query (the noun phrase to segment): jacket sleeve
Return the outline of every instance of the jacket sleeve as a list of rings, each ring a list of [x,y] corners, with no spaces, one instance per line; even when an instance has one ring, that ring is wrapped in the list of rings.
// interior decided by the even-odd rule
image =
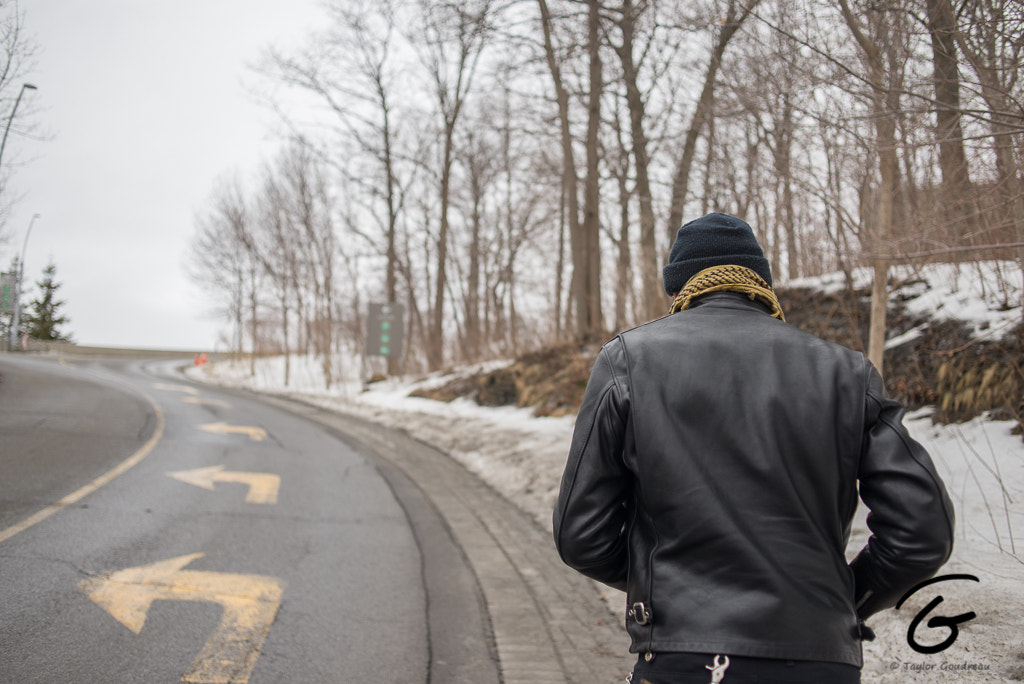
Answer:
[[[950,557],[953,541],[953,509],[952,504],[929,456],[923,447],[911,438],[902,423],[904,409],[899,403],[887,398],[881,377],[871,364],[865,361],[868,377],[865,413],[864,437],[858,476],[861,499],[870,511],[866,520],[872,536],[851,564],[855,582],[855,599],[858,617],[862,620],[895,604],[908,589],[935,574]]]
[[[553,517],[553,529],[555,545],[563,561],[580,573],[624,591],[627,571],[626,504],[631,478],[622,458],[628,403],[625,390],[617,381],[615,366],[623,357],[620,340],[616,339],[606,345],[598,355],[581,403]]]

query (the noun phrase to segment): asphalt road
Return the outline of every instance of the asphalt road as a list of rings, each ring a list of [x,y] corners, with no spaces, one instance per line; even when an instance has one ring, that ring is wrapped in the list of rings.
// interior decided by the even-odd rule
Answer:
[[[155,427],[155,416],[150,406],[139,396],[113,388],[101,378],[86,376],[64,364],[35,362],[11,356],[0,356],[0,474],[0,529],[4,529],[59,499],[81,482],[87,482],[116,465],[138,449]]]
[[[566,569],[554,554],[549,533],[444,454],[401,433],[291,400],[225,391],[184,381],[168,362],[0,356],[0,682],[346,682],[515,684],[519,682],[618,682],[630,668],[625,636],[600,599],[603,589]]]
[[[0,682],[427,682],[432,665],[426,590],[419,547],[405,510],[373,463],[329,431],[289,413],[241,396],[227,396],[165,377],[166,366],[119,362],[64,364],[11,356],[0,358],[0,470]],[[474,659],[470,651],[443,666],[450,681],[498,681],[484,622],[477,616],[477,640],[487,657]],[[111,478],[110,471],[127,462],[131,466]]]

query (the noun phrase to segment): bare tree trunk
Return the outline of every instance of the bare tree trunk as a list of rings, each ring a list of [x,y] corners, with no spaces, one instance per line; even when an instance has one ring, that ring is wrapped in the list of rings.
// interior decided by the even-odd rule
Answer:
[[[630,194],[626,185],[626,175],[624,169],[618,180],[619,190],[620,224],[620,233],[617,241],[617,266],[616,271],[618,287],[615,292],[615,332],[620,332],[628,327],[626,316],[626,303],[631,289],[630,284],[631,280],[630,265],[631,261],[630,238],[630,215],[629,210]]]
[[[689,182],[689,177],[696,150],[696,144],[701,132],[712,116],[712,105],[718,70],[721,66],[723,56],[730,40],[755,7],[759,4],[759,0],[750,0],[744,4],[737,17],[737,0],[729,0],[729,7],[715,46],[710,57],[702,89],[686,135],[680,160],[677,166],[672,186],[672,193],[667,230],[670,242],[675,240],[676,234],[682,222]]]
[[[707,121],[706,125],[705,146],[705,154],[701,184],[701,214],[707,214],[710,210],[710,203],[719,204],[712,188],[711,179],[716,157],[716,118],[712,115]],[[709,105],[709,111],[714,111],[714,96]]]
[[[240,356],[244,349],[246,297],[248,293],[248,304],[253,325],[250,330],[254,354],[256,349],[256,334],[255,327],[258,316],[256,297],[257,289],[255,284],[257,252],[251,235],[250,214],[240,188],[237,184],[231,184],[222,188],[216,201],[215,215],[227,234],[223,236],[242,250],[237,267],[235,298],[233,302],[237,340],[237,352]],[[250,359],[250,374],[255,375],[254,360]],[[246,280],[249,280],[249,289],[246,293]]]
[[[239,273],[238,278],[237,287],[234,300],[235,328],[235,351],[240,360],[244,350],[244,310],[245,306],[244,297],[244,273]]]
[[[280,302],[282,309],[282,340],[284,356],[284,385],[287,389],[290,385],[291,368],[290,359],[291,354],[289,332],[289,311],[288,292],[286,288],[281,291]]]
[[[603,326],[601,309],[599,183],[598,168],[600,157],[598,134],[600,126],[600,101],[603,88],[600,48],[600,1],[588,0],[588,47],[589,69],[588,118],[586,145],[587,159],[584,212],[581,222],[578,201],[577,180],[569,115],[569,96],[563,82],[552,39],[551,17],[545,0],[539,0],[546,58],[554,82],[562,137],[563,163],[563,177],[568,203],[573,269],[571,289],[575,306],[576,339],[580,341],[596,341],[601,335]]]
[[[387,90],[383,82],[383,77],[378,73],[375,78],[382,117],[382,130],[383,160],[386,183],[385,199],[387,212],[386,261],[386,296],[388,304],[397,302],[397,269],[396,238],[398,218],[397,181],[393,151],[393,144],[390,117],[390,107]],[[395,375],[401,367],[401,360],[388,355],[387,360],[387,375]]]
[[[622,43],[616,49],[620,60],[630,118],[630,125],[634,163],[636,171],[636,189],[640,210],[640,254],[639,263],[643,306],[642,315],[647,320],[652,320],[664,314],[665,300],[657,251],[655,219],[649,173],[648,141],[644,123],[646,115],[645,104],[637,81],[638,77],[634,54],[634,41],[637,17],[647,8],[646,3],[638,7],[630,0],[623,0],[619,25],[622,35]]]
[[[1024,187],[1016,161],[1013,146],[1013,133],[1015,128],[1019,132],[1019,124],[1015,124],[1013,115],[1007,115],[1008,109],[1000,109],[998,113],[993,113],[993,143],[995,150],[997,173],[1004,203],[1009,209],[1007,213],[1016,243],[1024,243]],[[1024,247],[1017,247],[1017,260],[1021,270],[1022,282],[1024,284]],[[997,98],[1005,100],[1002,106],[1008,107],[1007,98]],[[1024,319],[1024,307],[1022,307],[1022,319]]]
[[[557,342],[562,341],[563,322],[561,304],[564,286],[565,250],[565,242],[566,220],[564,176],[560,186],[558,230],[558,253],[555,276],[554,303],[554,337]]]
[[[505,269],[505,279],[507,283],[508,303],[509,339],[513,357],[518,357],[520,353],[520,349],[518,325],[518,313],[516,305],[515,290],[515,270],[514,266],[517,253],[517,249],[511,244],[512,240],[510,242],[507,263]]]
[[[600,46],[601,39],[600,20],[601,1],[597,0],[588,0],[588,46],[589,68],[588,119],[586,141],[587,165],[584,211],[582,227],[585,259],[583,265],[584,281],[580,290],[582,297],[578,300],[577,333],[579,341],[592,342],[599,341],[603,333],[601,289],[600,206],[599,166],[601,154],[598,137],[601,124],[601,101],[603,90],[603,68]]]
[[[383,189],[373,196],[383,198],[383,212],[379,205],[368,209],[371,215],[378,216],[384,231],[384,239],[378,248],[386,258],[385,275],[386,296],[389,301],[396,301],[397,274],[396,233],[402,198],[397,162],[403,156],[394,149],[397,143],[393,126],[393,76],[399,70],[393,57],[394,36],[397,31],[395,6],[390,1],[373,3],[329,2],[331,29],[315,37],[316,49],[303,52],[300,56],[291,58],[275,51],[269,51],[264,69],[274,79],[312,94],[334,115],[341,132],[344,153],[316,152],[322,161],[334,165],[344,176],[353,173],[348,165],[354,154],[369,157],[373,187]],[[307,317],[300,306],[298,313],[303,320],[299,328],[304,330]],[[284,119],[292,130],[298,131],[300,123]],[[397,360],[388,358],[389,374],[395,370]],[[367,165],[359,165],[360,179],[366,175]],[[324,318],[333,321],[338,317],[329,312]]]
[[[891,260],[886,256],[890,250],[898,179],[898,160],[895,133],[895,120],[888,114],[899,110],[884,106],[881,111],[877,111],[875,124],[879,157],[880,179],[877,222],[873,243],[875,254],[873,261],[874,271],[869,326],[868,357],[881,375],[883,372],[884,350],[887,325],[888,285],[887,281]],[[877,98],[883,102],[895,96],[890,90],[886,98]]]
[[[479,360],[481,353],[480,296],[481,262],[483,258],[481,234],[483,229],[482,206],[490,176],[489,169],[491,150],[471,133],[464,155],[464,164],[467,168],[470,194],[470,228],[469,267],[466,279],[465,314],[465,350],[468,362],[474,363]],[[507,132],[503,141],[503,160],[507,170],[509,166]]]
[[[258,328],[259,316],[258,304],[257,267],[256,258],[250,254],[249,279],[250,321],[251,343],[252,347],[250,357],[250,376],[255,376],[255,363],[256,357],[259,352],[259,332]]]
[[[430,339],[427,348],[428,366],[430,370],[437,370],[442,367],[444,356],[444,315],[445,293],[447,285],[447,274],[450,188],[453,147],[454,124],[450,122],[446,125],[440,189],[441,210],[438,243],[437,265],[433,313],[431,323]]]
[[[868,357],[879,373],[883,374],[883,366],[888,296],[887,284],[890,261],[887,255],[890,248],[898,172],[895,116],[899,109],[899,93],[887,85],[884,58],[878,46],[868,38],[850,9],[848,0],[840,0],[843,17],[862,51],[869,71],[876,134],[875,147],[879,160],[880,182],[876,221],[871,239],[872,259],[874,271],[869,328]]]
[[[776,121],[774,158],[776,175],[781,187],[781,196],[778,200],[777,211],[777,222],[786,234],[787,275],[791,281],[799,277],[800,256],[794,216],[793,181],[791,162],[793,135],[793,107],[788,90],[782,94],[782,111]]]
[[[970,28],[956,32],[956,41],[981,82],[981,92],[991,115],[991,128],[998,180],[1008,212],[1007,218],[1016,242],[1024,243],[1024,185],[1015,156],[1014,138],[1021,134],[1020,122],[1024,117],[1024,108],[1012,95],[1019,73],[1018,67],[1024,54],[1024,43],[1020,39],[1020,29],[1014,29],[1001,3],[982,3],[971,7],[976,14],[967,16]],[[1017,257],[1024,285],[1024,247],[1018,247]]]
[[[606,165],[610,174],[616,180],[619,215],[618,237],[614,236],[608,231],[616,251],[616,287],[614,293],[614,315],[612,332],[619,332],[628,328],[627,315],[627,304],[632,292],[631,281],[630,206],[633,194],[629,188],[630,173],[632,152],[624,137],[620,106],[616,105],[614,113],[610,118],[616,144],[615,149],[606,151]]]
[[[433,5],[427,0],[422,0],[424,22],[428,24],[427,31],[439,33],[427,39],[434,52],[428,59],[438,104],[444,123],[443,155],[440,188],[440,219],[434,304],[430,339],[427,346],[427,359],[430,370],[438,370],[444,364],[444,319],[445,297],[448,287],[447,275],[449,238],[449,211],[451,200],[451,174],[454,161],[454,138],[463,105],[470,90],[477,63],[484,44],[489,18],[490,0],[483,0],[474,6],[464,0],[460,3]],[[436,22],[451,21],[457,36],[454,59],[446,53],[440,27]],[[451,15],[436,19],[443,12]],[[450,61],[452,73],[446,73]]]
[[[950,0],[926,0],[928,15],[928,27],[931,37],[936,108],[936,134],[939,150],[939,164],[942,175],[943,195],[952,206],[953,235],[963,235],[972,232],[971,194],[968,163],[965,154],[961,121],[960,86],[956,39],[956,21]]]
[[[480,357],[480,300],[479,296],[480,280],[480,247],[481,219],[478,201],[474,201],[473,214],[471,218],[471,252],[469,256],[470,262],[467,283],[467,291],[465,319],[467,358],[468,362],[475,363]]]

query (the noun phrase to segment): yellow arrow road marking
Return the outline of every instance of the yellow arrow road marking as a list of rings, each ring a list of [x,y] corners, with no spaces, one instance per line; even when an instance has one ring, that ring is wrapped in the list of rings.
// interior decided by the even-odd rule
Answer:
[[[265,639],[278,610],[285,583],[279,579],[267,576],[183,570],[185,566],[205,554],[196,553],[123,570],[79,582],[79,590],[137,635],[145,624],[148,611],[154,600],[166,600],[212,602],[221,605],[224,609],[219,625],[182,679],[187,682],[214,684],[245,684],[249,680]]]
[[[231,408],[230,404],[224,401],[217,399],[205,398],[193,396],[183,398],[182,402],[199,405],[206,405],[224,408]]]
[[[154,383],[153,388],[161,390],[182,392],[193,395],[199,394],[196,388],[187,385],[160,383]]]
[[[274,474],[225,471],[223,464],[186,471],[168,472],[168,475],[180,481],[214,491],[214,482],[242,483],[249,485],[249,490],[245,500],[247,503],[264,504],[277,504],[280,477]]]
[[[227,434],[231,433],[246,434],[254,441],[262,441],[267,437],[267,433],[265,429],[259,427],[230,425],[223,422],[200,425],[199,429],[218,434]]]

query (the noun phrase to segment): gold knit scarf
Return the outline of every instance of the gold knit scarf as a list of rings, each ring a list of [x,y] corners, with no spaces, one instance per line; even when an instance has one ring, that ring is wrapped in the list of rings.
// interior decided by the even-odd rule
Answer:
[[[736,265],[721,265],[708,268],[699,272],[688,281],[672,303],[670,314],[687,309],[698,296],[715,292],[738,292],[746,295],[753,301],[757,301],[770,307],[772,317],[785,321],[783,311],[775,293],[764,279],[751,269]]]

